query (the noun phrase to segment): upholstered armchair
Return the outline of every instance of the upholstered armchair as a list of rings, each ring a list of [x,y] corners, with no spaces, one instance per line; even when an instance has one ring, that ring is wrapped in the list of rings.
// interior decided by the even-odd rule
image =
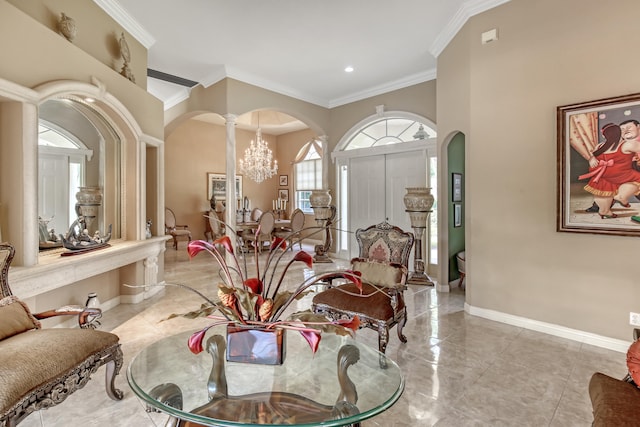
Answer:
[[[173,246],[177,251],[178,245],[178,238],[187,238],[189,242],[192,240],[192,236],[190,230],[188,230],[188,225],[181,225],[177,224],[176,217],[173,211],[169,208],[165,208],[165,233],[171,235],[173,239]]]
[[[101,314],[100,309],[89,309],[79,306],[69,306],[41,313],[31,313],[26,304],[13,295],[8,283],[8,270],[14,255],[14,248],[7,244],[0,244],[0,289],[2,293],[0,301],[0,425],[4,427],[14,427],[32,412],[59,404],[71,394],[83,387],[100,366],[105,365],[107,395],[114,400],[122,400],[123,393],[115,387],[115,378],[124,363],[118,336],[107,332],[94,330],[96,320]],[[80,328],[42,328],[39,319],[61,315],[71,315],[78,316]],[[69,419],[69,426],[74,423]]]
[[[359,247],[359,257],[351,260],[351,270],[360,272],[362,281],[362,294],[354,283],[348,283],[335,286],[329,283],[329,288],[315,295],[312,301],[312,310],[335,320],[343,318],[352,318],[357,315],[360,319],[361,327],[367,327],[378,332],[379,352],[385,353],[389,338],[389,329],[396,325],[399,339],[404,343],[408,342],[401,330],[408,320],[403,292],[406,288],[407,266],[414,240],[414,235],[386,222],[356,230],[356,237]]]

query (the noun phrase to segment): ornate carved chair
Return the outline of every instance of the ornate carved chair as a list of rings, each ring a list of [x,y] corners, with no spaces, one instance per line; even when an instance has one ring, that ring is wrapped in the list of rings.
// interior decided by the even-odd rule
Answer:
[[[99,309],[76,306],[68,306],[42,313],[32,314],[24,303],[12,294],[8,281],[9,266],[14,256],[14,248],[8,244],[0,244],[0,289],[2,293],[0,301],[0,425],[4,427],[14,427],[32,412],[59,404],[71,394],[83,387],[100,366],[106,365],[106,393],[114,400],[122,400],[123,393],[115,387],[115,378],[124,363],[118,336],[107,332],[94,330],[96,324],[90,323],[102,315]],[[43,329],[38,319],[42,319],[60,315],[78,315],[80,328],[53,328]]]
[[[192,239],[191,233],[188,229],[188,225],[178,225],[176,221],[176,217],[173,211],[169,208],[165,208],[165,233],[171,235],[173,239],[173,246],[177,251],[178,245],[178,238],[184,237],[188,238],[189,243]]]
[[[354,283],[348,283],[337,286],[328,285],[330,288],[315,295],[312,302],[312,310],[317,313],[321,313],[333,319],[360,317],[361,327],[367,327],[377,331],[379,336],[379,352],[385,353],[389,337],[389,329],[396,325],[399,339],[404,343],[408,341],[401,331],[407,320],[407,316],[403,293],[405,289],[409,258],[414,241],[414,235],[386,222],[355,231],[359,249],[359,257],[351,260],[352,270],[361,272],[362,286],[362,295]]]

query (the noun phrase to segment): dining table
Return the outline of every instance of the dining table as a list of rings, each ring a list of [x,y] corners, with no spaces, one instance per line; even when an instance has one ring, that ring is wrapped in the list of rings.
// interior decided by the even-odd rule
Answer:
[[[257,230],[259,223],[258,221],[247,221],[245,222],[240,222],[236,223],[236,232],[238,237],[242,237],[242,234],[246,231]],[[276,219],[273,231],[281,231],[291,227],[291,221],[287,219]],[[252,251],[253,247],[248,241],[244,241],[242,249],[245,252]]]

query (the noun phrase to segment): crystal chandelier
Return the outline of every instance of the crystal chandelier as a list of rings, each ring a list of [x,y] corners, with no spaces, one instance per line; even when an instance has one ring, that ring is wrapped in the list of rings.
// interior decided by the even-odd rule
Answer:
[[[240,169],[242,173],[258,183],[259,183],[277,173],[278,167],[277,160],[273,160],[273,168],[272,163],[273,156],[272,152],[268,147],[268,143],[262,139],[261,130],[259,126],[256,133],[256,143],[252,140],[249,148],[245,150],[244,159],[240,159]]]

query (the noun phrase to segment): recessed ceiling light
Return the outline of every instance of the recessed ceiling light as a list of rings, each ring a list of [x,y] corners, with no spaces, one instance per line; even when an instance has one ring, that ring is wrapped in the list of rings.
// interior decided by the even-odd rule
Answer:
[[[354,68],[351,66],[347,66],[344,71],[348,73],[350,73],[354,71]]]

